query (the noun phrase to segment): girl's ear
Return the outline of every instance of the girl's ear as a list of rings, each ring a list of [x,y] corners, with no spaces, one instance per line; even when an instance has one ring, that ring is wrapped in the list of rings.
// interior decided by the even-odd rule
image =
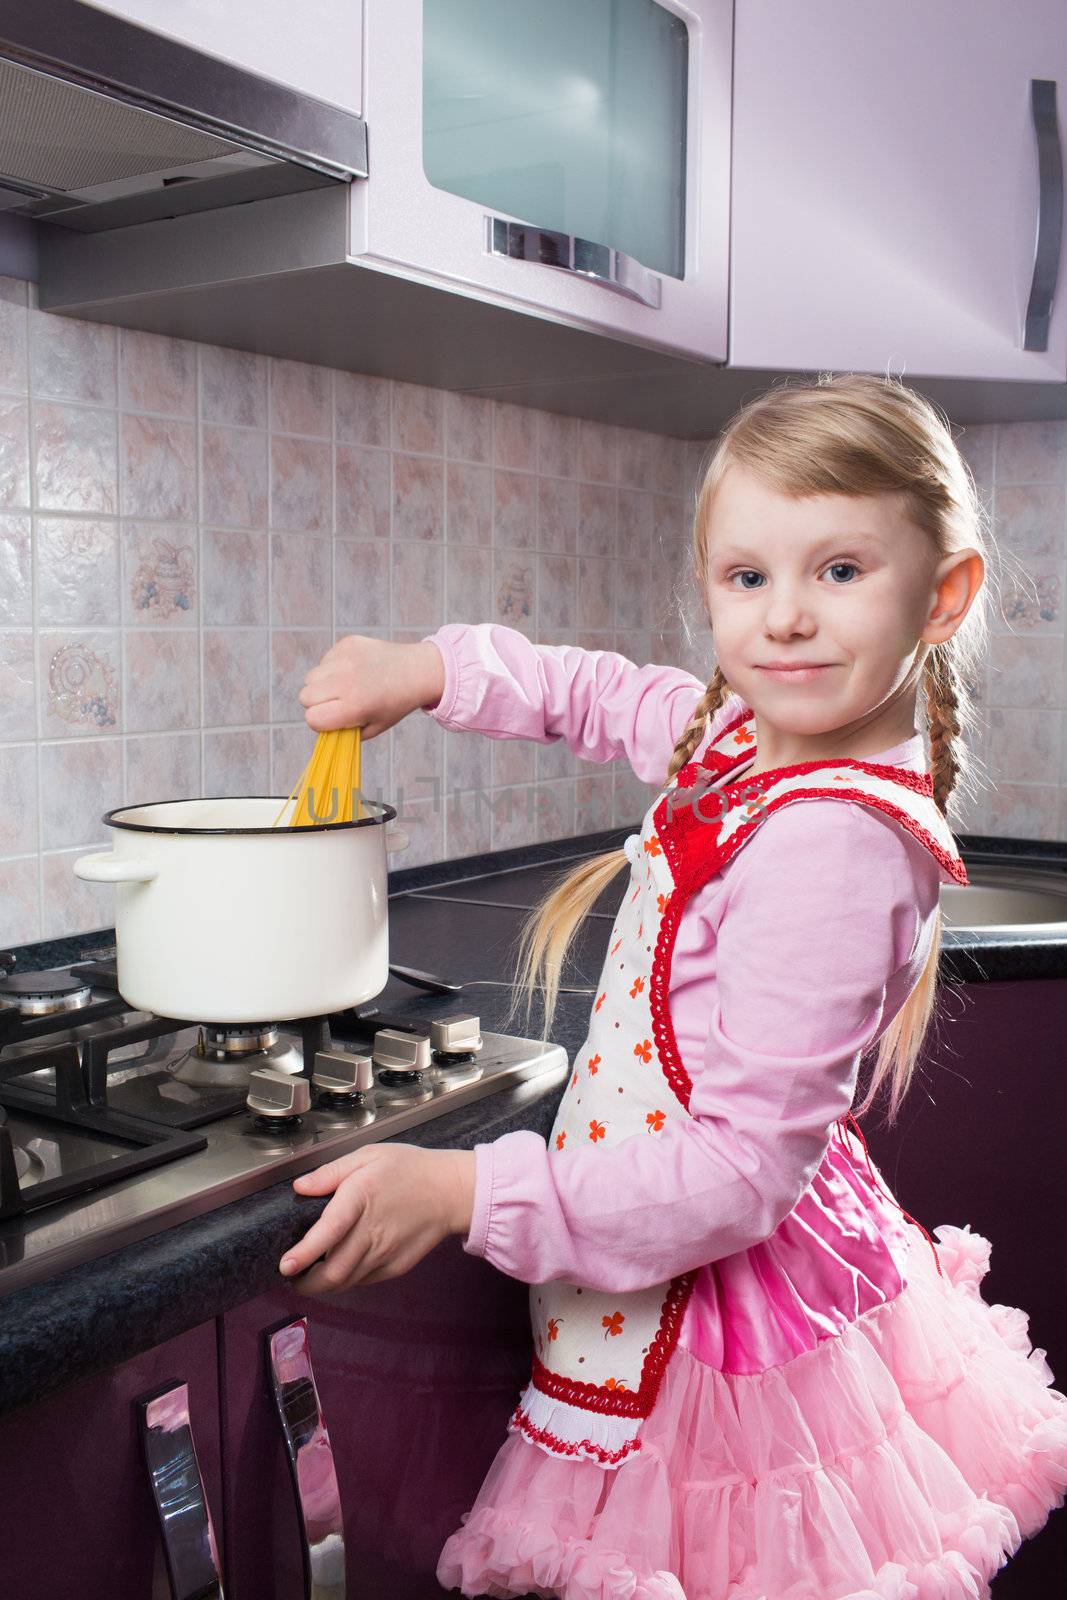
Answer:
[[[931,645],[945,642],[955,633],[981,588],[985,577],[985,565],[982,555],[975,549],[969,547],[963,550],[954,552],[940,563],[935,573],[936,595],[935,605],[920,638]]]

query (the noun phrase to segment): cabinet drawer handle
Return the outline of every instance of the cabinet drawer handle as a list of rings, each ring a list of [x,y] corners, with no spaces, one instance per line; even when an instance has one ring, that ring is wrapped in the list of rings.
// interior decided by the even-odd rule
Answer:
[[[266,1334],[273,1391],[285,1442],[302,1528],[306,1600],[345,1600],[345,1552],[340,1498],[333,1456],[311,1364],[307,1318],[301,1318]]]
[[[559,232],[490,215],[487,220],[487,249],[490,254],[547,265],[580,277],[590,278],[611,289],[654,309],[661,308],[662,286],[661,278],[632,258],[610,247]]]
[[[1060,264],[1063,222],[1063,165],[1057,114],[1056,81],[1032,79],[1031,84],[1031,108],[1037,149],[1039,192],[1033,275],[1025,325],[1024,350],[1047,351],[1051,312]]]
[[[140,1402],[141,1434],[152,1492],[157,1508],[173,1600],[223,1600],[223,1589],[219,1574],[219,1561],[212,1523],[192,1436],[187,1383],[169,1388]]]

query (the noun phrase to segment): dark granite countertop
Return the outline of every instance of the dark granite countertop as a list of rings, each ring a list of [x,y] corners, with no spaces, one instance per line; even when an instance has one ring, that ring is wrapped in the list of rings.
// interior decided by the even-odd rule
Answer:
[[[278,1285],[276,1264],[285,1247],[300,1237],[323,1202],[296,1199],[288,1180],[4,1298],[0,1320],[0,1414],[113,1365]],[[514,943],[525,912],[577,857],[621,845],[628,828],[607,833],[394,872],[389,877],[391,950],[397,959],[465,983],[464,994],[452,1002],[416,994],[393,979],[381,998],[383,1009],[401,1001],[414,1013],[422,1003],[438,1015],[475,1009],[491,1031],[503,1031],[513,993]],[[534,1079],[429,1121],[401,1137],[423,1145],[469,1148],[520,1128],[548,1135],[562,1088],[557,1078],[547,1086]],[[945,931],[942,958],[944,977],[955,982],[1067,977],[1067,939]],[[623,885],[621,877],[604,892],[583,929],[557,1004],[552,1036],[572,1059],[586,1033],[592,994]],[[960,845],[968,864],[1024,864],[1067,875],[1067,845],[961,836]],[[15,952],[19,969],[30,970],[68,963],[110,948],[110,929],[21,948]],[[507,1031],[540,1035],[543,1016],[535,1006],[527,1029],[515,1022]],[[463,917],[464,933],[457,938],[457,917]]]

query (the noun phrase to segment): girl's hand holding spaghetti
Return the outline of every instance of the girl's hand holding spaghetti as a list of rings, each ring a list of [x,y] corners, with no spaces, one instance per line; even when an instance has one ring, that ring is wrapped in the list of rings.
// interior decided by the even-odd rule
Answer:
[[[403,1275],[450,1233],[469,1233],[473,1206],[475,1159],[473,1151],[424,1149],[410,1144],[368,1145],[297,1178],[293,1185],[296,1194],[310,1196],[333,1194],[319,1218],[281,1260],[280,1270],[303,1294],[331,1293],[357,1284],[381,1281]]]

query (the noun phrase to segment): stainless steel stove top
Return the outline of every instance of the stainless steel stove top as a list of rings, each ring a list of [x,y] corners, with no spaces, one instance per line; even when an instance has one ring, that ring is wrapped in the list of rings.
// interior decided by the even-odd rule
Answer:
[[[107,965],[94,969],[82,1010],[13,1015],[10,995],[0,998],[0,1296],[282,1181],[372,1141],[391,1137],[460,1106],[531,1079],[563,1078],[570,1067],[562,1047],[481,1030],[477,1018],[442,1005],[439,1020],[423,1004],[417,1015],[344,1013],[339,1017],[269,1025],[226,1042],[230,1053],[217,1051],[208,1029],[133,1012],[120,1000]]]

